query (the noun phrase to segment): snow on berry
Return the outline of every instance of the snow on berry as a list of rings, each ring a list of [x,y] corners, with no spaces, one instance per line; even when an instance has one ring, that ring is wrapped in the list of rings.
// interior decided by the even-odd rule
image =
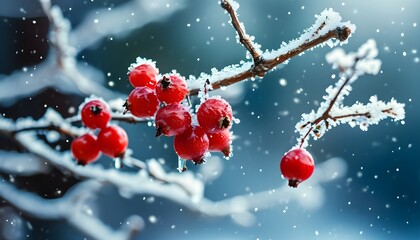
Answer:
[[[209,151],[214,152],[222,152],[226,158],[231,156],[231,149],[232,135],[229,129],[224,129],[224,130],[217,132],[211,133],[207,133],[209,140]]]
[[[111,118],[111,112],[108,106],[104,101],[97,99],[93,100],[91,100],[84,105],[81,110],[81,119],[84,125],[89,128],[94,129],[100,128],[101,129],[106,127]]]
[[[126,109],[125,112],[130,111],[133,116],[144,118],[150,117],[154,116],[158,108],[159,103],[157,97],[155,93],[151,88],[147,87],[135,87],[129,95],[124,105]]]
[[[135,67],[128,73],[128,77],[130,82],[133,87],[145,86],[150,88],[154,90],[157,82],[157,79],[156,79],[159,73],[158,69],[153,65],[145,63]]]
[[[93,134],[87,133],[74,139],[71,144],[71,152],[73,156],[76,160],[79,165],[86,165],[97,160],[99,158],[101,153],[97,141],[97,139]]]
[[[128,137],[126,131],[122,128],[116,125],[111,125],[106,128],[101,130],[98,135],[98,142],[100,150],[106,155],[110,157],[121,157],[124,153],[126,150],[128,146]]]
[[[296,188],[302,182],[308,179],[312,174],[314,170],[314,161],[312,155],[304,149],[300,148],[293,148],[283,156],[280,163],[280,169],[284,177],[289,181],[288,184],[291,187]]]
[[[155,125],[157,130],[156,132],[156,136],[164,135],[167,136],[173,136],[178,135],[182,133],[191,126],[191,114],[189,113],[189,109],[178,103],[174,103],[163,106],[156,112],[155,121]]]
[[[187,84],[185,78],[178,74],[174,73],[172,74],[162,76],[164,77],[160,80],[159,80],[156,86],[156,93],[159,100],[159,101],[167,104],[174,103],[179,103],[187,96],[189,92]]]
[[[223,99],[219,97],[213,97],[204,101],[199,107],[197,111],[197,119],[200,126],[207,132],[216,132],[221,131],[230,127],[233,118],[232,109],[229,103]]]
[[[187,160],[192,160],[196,164],[200,164],[204,162],[204,154],[208,151],[209,145],[209,140],[207,135],[203,129],[199,126],[191,126],[181,134],[175,136],[174,141],[174,147],[175,151],[180,158]]]

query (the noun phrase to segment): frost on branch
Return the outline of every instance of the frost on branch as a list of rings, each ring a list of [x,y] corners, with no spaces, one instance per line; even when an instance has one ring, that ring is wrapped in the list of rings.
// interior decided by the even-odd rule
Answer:
[[[304,53],[304,51],[320,46],[327,45],[331,47],[341,44],[347,43],[348,39],[357,27],[348,21],[343,22],[341,16],[336,12],[331,9],[324,10],[320,15],[316,15],[316,22],[309,28],[298,38],[287,43],[283,42],[278,50],[266,50],[261,55],[260,45],[253,42],[253,38],[248,36],[237,16],[236,11],[239,6],[235,1],[229,0],[223,0],[222,7],[228,12],[231,17],[231,22],[235,29],[240,42],[245,48],[248,54],[253,57],[253,61],[242,61],[238,64],[234,64],[226,67],[220,70],[213,68],[210,74],[202,73],[198,77],[190,76],[188,80],[191,95],[197,94],[208,79],[214,90],[225,87],[249,78],[262,77],[269,71],[273,69],[278,65],[282,63],[286,63],[293,57]]]
[[[52,5],[50,0],[39,0],[50,21],[50,37],[52,53],[41,63],[34,66],[28,66],[0,80],[0,105],[12,104],[22,98],[35,95],[47,88],[53,88],[65,93],[71,93],[86,96],[93,94],[109,99],[123,96],[104,87],[105,74],[97,68],[76,59],[77,55],[85,49],[92,46],[111,34],[115,38],[124,36],[130,31],[141,28],[151,22],[159,20],[173,14],[184,6],[184,1],[164,0],[151,1],[143,0],[132,0],[111,9],[96,9],[89,13],[84,21],[79,24],[77,28],[72,29],[69,20],[64,17],[60,8]]]
[[[335,12],[330,8],[324,10],[321,14],[315,15],[316,19],[315,23],[309,28],[305,30],[303,34],[298,38],[287,43],[283,42],[280,49],[277,50],[267,51],[262,56],[267,59],[273,59],[277,58],[277,56],[286,54],[293,51],[300,46],[306,43],[313,41],[322,36],[327,35],[331,31],[335,31],[333,30],[348,28],[350,32],[349,32],[347,37],[345,32],[342,37],[338,31],[337,33],[337,38],[331,38],[324,42],[315,46],[323,46],[327,45],[330,47],[338,46],[336,45],[340,44],[342,45],[347,43],[351,33],[354,33],[356,29],[356,26],[348,21],[346,22],[342,22],[342,19],[339,13]]]
[[[333,65],[333,69],[340,69],[340,79],[334,86],[330,86],[326,89],[327,95],[323,97],[324,100],[316,112],[312,110],[309,114],[302,114],[302,120],[296,124],[296,129],[300,134],[299,145],[305,147],[307,144],[307,137],[311,136],[315,139],[322,137],[326,131],[342,123],[347,123],[352,127],[359,125],[361,130],[366,131],[370,125],[377,124],[382,120],[389,117],[396,121],[404,120],[405,116],[404,104],[398,102],[392,98],[389,102],[385,102],[378,100],[377,96],[371,96],[368,104],[364,104],[357,102],[351,106],[344,106],[343,103],[344,98],[349,95],[352,89],[350,85],[360,76],[366,74],[371,74],[375,75],[380,72],[381,61],[377,59],[378,51],[376,47],[376,42],[371,38],[355,52],[345,53],[343,49],[338,48],[326,55],[327,62]]]
[[[29,192],[22,191],[0,177],[0,197],[17,209],[24,215],[46,220],[64,220],[78,230],[86,234],[93,239],[114,240],[123,240],[132,239],[134,235],[144,227],[144,221],[139,216],[135,215],[131,216],[125,222],[128,224],[115,231],[106,225],[94,215],[88,203],[103,186],[100,182],[94,180],[83,182],[68,192],[61,198],[48,200]]]

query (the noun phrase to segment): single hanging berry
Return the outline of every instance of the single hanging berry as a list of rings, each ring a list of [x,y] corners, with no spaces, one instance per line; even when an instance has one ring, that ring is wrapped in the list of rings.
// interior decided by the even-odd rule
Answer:
[[[300,148],[294,148],[285,154],[282,158],[280,164],[280,169],[284,177],[289,180],[288,185],[291,187],[295,188],[302,182],[308,179],[312,174],[314,170],[314,161],[312,155],[304,149]]]
[[[121,157],[125,152],[128,146],[128,137],[126,131],[122,128],[118,126],[114,125],[111,125],[106,128],[101,130],[98,135],[98,142],[100,150],[106,155],[110,157]]]
[[[157,111],[155,116],[156,136],[164,135],[167,136],[173,136],[178,135],[184,132],[191,124],[191,115],[186,107],[178,103],[172,103],[162,107]]]
[[[217,132],[226,129],[231,126],[232,119],[233,117],[232,113],[232,109],[229,103],[223,99],[218,97],[216,98],[213,97],[204,101],[200,106],[197,111],[197,118],[200,126],[207,132]]]
[[[143,86],[148,87],[154,90],[157,82],[157,76],[159,73],[158,69],[153,65],[150,63],[145,63],[140,65],[139,65],[130,70],[129,74],[128,72],[128,77],[130,82],[133,87],[138,87]]]
[[[111,112],[107,104],[104,102],[100,100],[91,100],[84,105],[81,111],[81,119],[84,125],[89,128],[94,129],[100,128],[101,129],[106,127],[111,118]]]
[[[129,95],[124,105],[126,111],[130,111],[133,116],[144,118],[149,117],[153,117],[157,111],[159,103],[156,96],[155,92],[151,89],[147,87],[135,87]]]
[[[231,133],[229,129],[225,129],[221,131],[213,133],[207,133],[209,140],[209,151],[214,152],[221,152],[223,153],[225,157],[229,157],[231,153],[231,141],[232,141],[231,137]]]
[[[99,145],[98,145],[96,137],[92,134],[88,133],[85,134],[80,136],[74,139],[71,144],[71,152],[73,156],[76,160],[79,165],[86,165],[97,160],[100,156],[100,152]]]
[[[193,126],[186,129],[184,133],[175,136],[174,141],[174,148],[177,155],[183,159],[188,160],[193,160],[195,164],[200,164],[204,162],[204,155],[208,150],[209,144],[209,140],[206,133],[204,131],[200,126]]]
[[[186,97],[189,92],[186,81],[183,77],[178,74],[173,74],[169,75],[165,75],[160,81],[159,80],[156,86],[156,93],[159,100],[159,101],[167,104],[174,103],[179,103]]]

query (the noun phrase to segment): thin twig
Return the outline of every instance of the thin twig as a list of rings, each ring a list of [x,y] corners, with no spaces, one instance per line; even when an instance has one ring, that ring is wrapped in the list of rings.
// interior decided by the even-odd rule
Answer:
[[[236,12],[231,5],[228,0],[224,0],[220,2],[222,7],[223,8],[227,11],[231,18],[231,22],[233,26],[238,34],[240,43],[246,48],[248,52],[252,55],[254,63],[255,64],[257,65],[262,59],[261,55],[260,54],[255,48],[253,45],[252,41],[250,39],[248,34],[246,34],[245,29],[243,29],[236,13]]]

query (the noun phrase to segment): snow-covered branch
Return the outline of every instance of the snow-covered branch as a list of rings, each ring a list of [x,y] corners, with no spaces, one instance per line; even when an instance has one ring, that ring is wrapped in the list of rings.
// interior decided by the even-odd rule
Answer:
[[[62,153],[56,152],[36,137],[33,132],[22,132],[17,135],[17,138],[27,150],[39,157],[41,157],[54,166],[62,171],[70,174],[81,179],[94,179],[99,182],[111,184],[118,188],[122,196],[127,197],[140,194],[150,194],[154,196],[168,199],[194,211],[212,217],[231,217],[237,224],[248,226],[253,223],[254,218],[251,212],[257,209],[264,209],[275,205],[288,203],[295,200],[305,208],[316,208],[320,206],[323,200],[323,191],[319,184],[323,182],[330,181],[342,176],[345,174],[346,168],[344,161],[339,159],[332,159],[327,161],[320,166],[316,174],[306,188],[301,187],[298,191],[294,191],[285,185],[279,188],[260,192],[242,196],[238,196],[220,201],[215,202],[203,196],[204,190],[204,183],[191,172],[187,172],[182,174],[176,173],[167,173],[158,161],[154,160],[148,160],[147,166],[137,172],[124,172],[114,169],[105,169],[95,164],[83,167],[75,164],[68,152]],[[139,160],[130,158],[127,163],[132,164]],[[217,161],[213,157],[212,161]]]
[[[61,10],[58,6],[52,6],[50,0],[39,0],[45,13],[50,21],[50,35],[49,40],[53,51],[45,61],[35,66],[29,66],[10,75],[0,81],[0,103],[12,105],[15,101],[27,96],[33,96],[46,88],[50,87],[65,93],[73,93],[88,96],[92,94],[108,99],[120,98],[122,95],[105,87],[103,83],[105,77],[104,73],[93,67],[77,61],[76,57],[78,53],[110,35],[118,37],[132,30],[140,28],[149,23],[169,16],[183,7],[183,1],[163,0],[156,1],[138,0],[133,0],[121,6],[111,9],[95,10],[88,14],[85,20],[76,29],[72,30],[69,20],[64,17]]]
[[[356,27],[349,22],[342,22],[342,17],[331,9],[324,10],[321,14],[316,16],[316,22],[309,28],[298,38],[287,43],[283,42],[278,50],[266,51],[260,55],[259,44],[253,43],[252,38],[247,35],[243,24],[238,19],[236,12],[240,4],[232,0],[224,0],[221,5],[230,15],[232,24],[237,32],[238,36],[237,38],[245,47],[253,58],[253,62],[245,62],[225,67],[222,70],[212,69],[210,74],[203,73],[198,77],[190,76],[188,82],[191,96],[197,94],[207,80],[209,80],[213,89],[217,89],[234,84],[240,81],[255,77],[262,77],[269,71],[282,63],[287,63],[291,58],[304,53],[306,50],[313,49],[314,47],[327,45],[331,47],[341,44],[345,44],[350,36],[355,31]]]
[[[104,38],[109,36],[116,37],[121,36],[133,30],[138,29],[151,22],[162,20],[180,10],[184,7],[184,1],[164,0],[156,0],[152,1],[142,0],[133,0],[114,8],[109,8],[97,9],[93,12],[89,13],[81,24],[70,33],[70,42],[80,51],[94,45]]]
[[[107,226],[96,217],[92,212],[87,203],[90,199],[94,198],[96,193],[103,187],[103,184],[95,180],[86,181],[77,185],[62,197],[57,199],[53,199],[47,200],[33,193],[18,189],[15,186],[3,179],[0,179],[0,198],[6,201],[12,206],[25,215],[39,219],[50,220],[64,220],[80,231],[95,239],[124,240],[132,239],[134,235],[138,233],[143,228],[144,224],[143,220],[135,214],[126,220],[127,224],[119,229],[114,230]]]
[[[327,62],[332,64],[333,68],[338,68],[340,71],[340,79],[334,86],[330,86],[326,89],[327,95],[322,98],[326,101],[321,103],[317,111],[312,111],[308,114],[302,114],[302,120],[296,124],[296,129],[300,134],[298,141],[300,147],[307,145],[307,139],[310,135],[315,139],[322,137],[326,131],[342,123],[347,123],[352,127],[359,125],[362,130],[366,131],[370,125],[377,124],[382,120],[389,117],[396,121],[404,120],[405,116],[404,104],[400,103],[393,99],[386,103],[382,101],[378,100],[376,96],[370,97],[370,103],[364,104],[358,102],[351,106],[344,106],[343,103],[344,98],[349,95],[352,88],[350,84],[354,82],[359,76],[366,74],[371,74],[375,75],[380,72],[381,61],[376,58],[378,54],[375,41],[371,39],[360,47],[358,51],[345,54],[344,50],[340,48],[335,49],[326,56]]]

